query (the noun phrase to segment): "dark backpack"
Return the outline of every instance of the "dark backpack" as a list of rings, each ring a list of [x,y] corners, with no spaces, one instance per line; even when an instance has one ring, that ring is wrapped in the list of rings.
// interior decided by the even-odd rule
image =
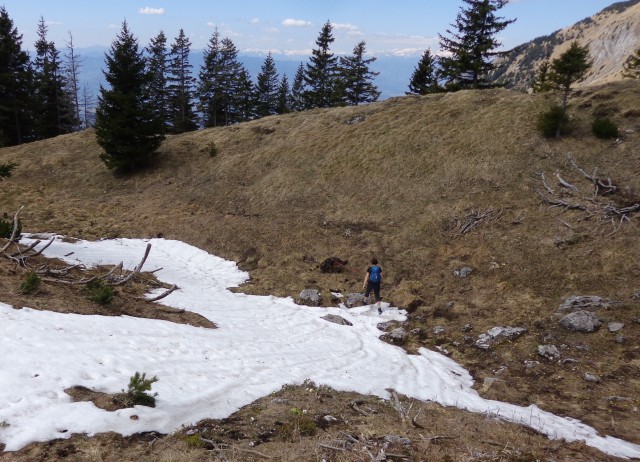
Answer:
[[[381,280],[381,268],[378,266],[372,266],[370,269],[369,281],[373,283],[379,283]]]

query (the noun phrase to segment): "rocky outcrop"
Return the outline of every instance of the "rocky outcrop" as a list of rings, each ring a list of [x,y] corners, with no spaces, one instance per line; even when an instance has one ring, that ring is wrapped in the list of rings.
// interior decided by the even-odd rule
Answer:
[[[595,312],[581,310],[569,314],[565,316],[560,320],[560,324],[567,329],[576,332],[583,332],[588,333],[593,332],[599,328],[602,324],[602,322]]]
[[[527,332],[527,329],[522,327],[494,327],[485,333],[480,335],[475,343],[476,347],[485,350],[487,350],[496,344],[506,340],[514,340]]]

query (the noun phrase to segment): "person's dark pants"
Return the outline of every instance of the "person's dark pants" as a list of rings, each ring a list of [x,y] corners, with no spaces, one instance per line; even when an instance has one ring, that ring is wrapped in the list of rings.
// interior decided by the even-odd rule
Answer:
[[[375,282],[368,281],[366,289],[364,295],[365,298],[368,298],[371,292],[372,291],[373,291],[377,302],[381,301],[380,290],[380,284],[379,282],[375,283]]]

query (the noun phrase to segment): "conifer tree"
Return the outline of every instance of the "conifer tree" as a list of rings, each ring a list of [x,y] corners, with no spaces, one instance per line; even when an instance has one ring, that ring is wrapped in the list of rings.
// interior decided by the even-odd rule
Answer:
[[[335,88],[338,58],[330,51],[330,47],[334,40],[331,23],[328,20],[324,25],[316,41],[317,48],[313,48],[311,58],[305,69],[304,81],[307,88],[304,94],[305,109],[330,107],[335,99]]]
[[[278,105],[279,76],[276,69],[275,62],[270,51],[266,57],[257,78],[256,88],[257,106],[257,116],[262,117],[272,115],[277,113]]]
[[[139,49],[138,39],[130,32],[126,20],[105,57],[107,70],[103,72],[109,88],[101,86],[96,115],[95,127],[97,142],[105,151],[100,157],[110,169],[119,173],[130,172],[149,165],[155,157],[158,149],[164,137],[163,121],[154,114],[154,108],[149,100],[148,91],[151,77],[146,68],[146,61]]]
[[[81,129],[80,98],[80,86],[79,79],[82,62],[82,57],[77,54],[73,41],[73,36],[69,30],[69,40],[65,43],[66,47],[65,62],[65,77],[67,84],[67,92],[70,98],[73,112],[73,116],[75,124],[74,131]]]
[[[423,53],[419,62],[412,74],[409,85],[409,91],[405,94],[411,94],[424,95],[439,92],[441,89],[438,80],[438,66],[437,61],[431,53],[429,49],[426,49]]]
[[[235,103],[237,114],[237,121],[240,122],[248,121],[256,118],[256,94],[255,87],[247,70],[242,68],[238,76],[237,83],[237,93],[235,96]]]
[[[149,45],[146,49],[148,55],[147,62],[147,71],[150,75],[150,82],[148,91],[150,101],[153,107],[154,115],[159,119],[163,121],[163,126],[168,129],[169,121],[168,84],[167,79],[168,71],[168,60],[169,53],[167,49],[167,38],[162,30],[156,36],[151,39]]]
[[[305,68],[303,63],[301,63],[297,69],[291,89],[290,98],[290,109],[295,112],[305,110],[305,102],[304,97],[306,90],[304,78],[305,72]]]
[[[455,22],[451,26],[455,30],[447,29],[448,37],[439,34],[441,49],[450,54],[440,58],[441,74],[446,82],[448,89],[471,88],[480,88],[490,86],[485,75],[495,68],[492,58],[503,53],[494,51],[502,45],[495,36],[516,20],[506,20],[502,17],[497,17],[496,12],[507,4],[509,0],[463,0],[467,7],[461,7]]]
[[[623,76],[629,78],[640,79],[640,47],[628,57],[623,66],[624,72]]]
[[[286,74],[283,74],[282,78],[278,86],[277,99],[277,108],[276,110],[277,114],[283,114],[291,112],[290,103],[291,96],[290,91],[288,79]]]
[[[168,109],[170,131],[174,133],[182,133],[195,130],[197,129],[196,117],[193,108],[193,103],[195,87],[195,78],[192,77],[192,66],[189,62],[190,42],[184,33],[183,29],[180,29],[179,34],[172,45],[169,62],[167,95]]]
[[[553,87],[553,84],[550,79],[551,75],[551,70],[550,68],[551,64],[547,58],[539,66],[535,77],[533,82],[532,89],[534,93],[538,93],[550,91]]]
[[[220,46],[220,36],[217,28],[212,35],[204,51],[204,59],[199,74],[199,82],[197,88],[198,104],[198,108],[202,116],[202,124],[205,127],[214,127],[219,125],[223,125],[222,104],[222,61]]]
[[[240,83],[239,78],[244,68],[238,59],[238,51],[232,40],[227,37],[222,40],[220,52],[221,58],[221,68],[222,110],[224,125],[234,124],[242,121],[242,117],[240,113],[239,88]]]
[[[33,77],[28,54],[22,50],[22,35],[18,31],[5,8],[0,5],[0,146],[20,144],[31,139],[32,128],[31,95],[31,89]]]
[[[35,122],[36,138],[44,139],[73,131],[77,125],[71,95],[67,91],[66,82],[60,58],[60,53],[56,48],[54,43],[47,40],[48,29],[42,16],[39,22],[37,31],[38,39],[35,43],[35,50],[36,54],[34,63],[35,81]]]
[[[573,84],[583,79],[593,64],[589,56],[589,50],[587,46],[583,46],[577,41],[573,41],[568,49],[557,58],[551,61],[551,74],[549,78],[556,87],[562,91],[562,109],[566,110],[569,95]]]
[[[370,70],[369,65],[375,61],[376,57],[365,59],[366,45],[364,41],[360,41],[354,48],[351,56],[344,57],[340,57],[340,79],[343,85],[343,90],[344,100],[347,105],[357,105],[377,101],[380,95],[380,93],[373,81],[379,73]]]

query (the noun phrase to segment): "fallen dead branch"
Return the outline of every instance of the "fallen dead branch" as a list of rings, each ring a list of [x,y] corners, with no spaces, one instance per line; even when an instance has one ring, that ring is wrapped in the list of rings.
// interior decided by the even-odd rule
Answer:
[[[19,215],[25,206],[21,206],[15,214],[13,221],[13,228],[12,233],[6,244],[0,249],[0,254],[3,254],[16,239],[18,234],[19,222]]]
[[[362,401],[353,401],[349,403],[349,407],[358,413],[364,416],[368,416],[369,414],[365,411],[360,408],[359,409],[359,405],[363,403]]]
[[[500,214],[495,214],[492,208],[477,211],[471,210],[466,216],[461,219],[454,216],[455,226],[457,230],[457,235],[461,236],[466,234],[475,229],[482,224],[491,219],[498,219]]]
[[[452,436],[441,435],[437,435],[430,437],[425,437],[422,435],[420,435],[423,440],[434,443],[437,443],[441,441],[448,440],[456,439],[460,438],[460,435]]]
[[[136,274],[140,272],[150,252],[151,248],[151,244],[149,242],[146,247],[144,255],[141,261],[128,276],[125,277],[109,284],[115,286],[125,284],[133,278]]]
[[[154,302],[162,299],[169,295],[177,289],[178,289],[177,285],[174,284],[167,290],[161,294],[153,298],[147,299],[150,302]]]

